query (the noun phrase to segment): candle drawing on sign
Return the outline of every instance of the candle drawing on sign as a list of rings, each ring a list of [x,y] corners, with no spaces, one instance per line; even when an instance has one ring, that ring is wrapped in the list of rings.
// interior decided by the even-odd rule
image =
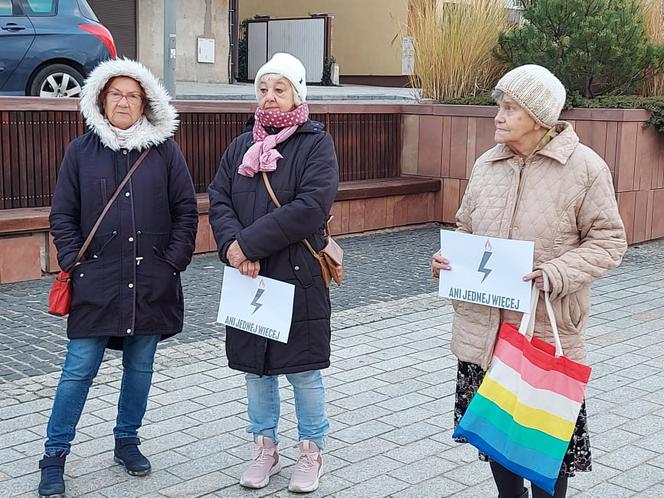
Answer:
[[[263,303],[259,303],[258,301],[262,295],[265,291],[265,284],[263,278],[259,283],[259,287],[251,303],[251,305],[255,307],[254,312],[253,310],[252,315],[262,307]]]
[[[491,244],[488,239],[485,243],[485,251],[483,254],[482,259],[479,266],[477,271],[483,273],[482,284],[492,271],[492,269],[486,267],[489,260],[492,255],[492,248]]]

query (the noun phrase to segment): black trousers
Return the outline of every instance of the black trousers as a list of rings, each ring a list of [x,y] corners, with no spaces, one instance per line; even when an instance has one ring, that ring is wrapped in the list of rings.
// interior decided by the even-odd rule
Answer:
[[[493,476],[499,492],[499,498],[525,498],[528,496],[527,491],[524,486],[524,479],[508,470],[496,462],[491,461],[490,465]],[[565,498],[567,489],[568,477],[559,477],[555,487],[553,498]],[[532,492],[533,498],[552,498],[547,492],[532,484]]]

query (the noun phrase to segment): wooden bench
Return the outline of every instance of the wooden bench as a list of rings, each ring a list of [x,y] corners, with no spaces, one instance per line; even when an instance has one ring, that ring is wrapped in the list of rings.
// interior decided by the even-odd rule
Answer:
[[[0,236],[17,234],[29,232],[42,231],[48,231],[49,227],[49,218],[50,208],[46,207],[40,208],[23,208],[0,210]]]
[[[337,235],[438,221],[437,212],[441,188],[441,180],[421,177],[399,177],[386,179],[345,182],[341,183],[332,210],[334,217],[330,225],[331,233]],[[0,210],[0,283],[13,282],[41,278],[42,271],[50,273],[58,271],[55,248],[49,232],[49,207]],[[199,215],[199,227],[196,240],[196,253],[216,252],[216,245],[209,222],[209,202],[207,193],[198,193],[197,200]]]
[[[438,211],[441,183],[441,179],[421,177],[404,177],[383,179],[354,181],[340,183],[335,203],[332,208],[333,217],[330,226],[330,232],[334,235],[345,234],[439,221]],[[216,251],[216,245],[208,220],[209,201],[206,194],[198,194],[199,218],[199,227],[196,246],[198,252]]]
[[[46,251],[46,235],[48,231],[49,224],[48,220],[49,208],[18,208],[20,209],[0,210],[0,283],[23,281],[40,278],[42,273],[42,266]]]
[[[402,176],[394,178],[345,182],[341,183],[332,211],[334,217],[330,224],[330,233],[335,234],[345,234],[384,229],[431,222],[440,220],[438,213],[441,212],[441,180],[436,178]]]
[[[42,272],[51,273],[59,271],[55,248],[52,237],[49,233],[50,226],[49,221],[50,208],[46,207],[23,208],[0,210],[0,283],[16,282],[41,278]],[[199,212],[204,214],[205,222],[197,235],[197,243],[196,252],[206,252],[215,250],[214,240],[211,236],[207,222],[207,214],[209,207],[207,194],[197,194],[197,200]]]
[[[339,185],[336,201],[345,201],[404,195],[413,195],[431,192],[439,192],[441,183],[439,179],[418,177],[398,177],[394,178],[343,182]]]

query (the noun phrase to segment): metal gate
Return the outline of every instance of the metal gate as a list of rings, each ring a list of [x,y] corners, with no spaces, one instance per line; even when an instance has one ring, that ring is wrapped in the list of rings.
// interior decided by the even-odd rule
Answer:
[[[137,0],[88,0],[88,2],[101,22],[108,28],[113,36],[118,52],[118,56],[125,56],[136,60],[137,55]]]
[[[288,52],[300,59],[306,68],[307,82],[317,83],[321,82],[325,62],[330,52],[332,16],[322,15],[303,18],[253,19],[248,21],[248,79],[253,80],[259,68],[277,52]]]

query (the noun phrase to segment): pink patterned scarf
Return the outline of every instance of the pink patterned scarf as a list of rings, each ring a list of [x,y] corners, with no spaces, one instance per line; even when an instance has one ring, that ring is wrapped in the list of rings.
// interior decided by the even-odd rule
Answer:
[[[237,173],[251,177],[260,171],[274,171],[277,166],[277,160],[283,157],[275,148],[277,144],[283,142],[293,135],[299,126],[307,121],[309,116],[308,104],[304,103],[289,112],[283,112],[277,109],[257,109],[255,113],[255,121],[253,129],[253,135],[254,143],[246,152]],[[282,128],[277,134],[271,135],[264,129],[267,127]]]

